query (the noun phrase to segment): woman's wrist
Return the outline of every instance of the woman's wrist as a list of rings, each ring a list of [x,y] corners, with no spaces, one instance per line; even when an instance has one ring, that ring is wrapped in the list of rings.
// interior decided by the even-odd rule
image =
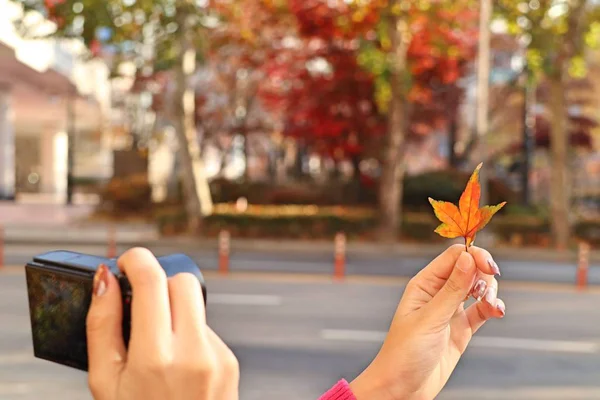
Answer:
[[[352,381],[349,385],[357,400],[399,400],[390,390],[390,383],[385,381],[385,379],[377,374],[373,374],[369,369],[367,369]]]

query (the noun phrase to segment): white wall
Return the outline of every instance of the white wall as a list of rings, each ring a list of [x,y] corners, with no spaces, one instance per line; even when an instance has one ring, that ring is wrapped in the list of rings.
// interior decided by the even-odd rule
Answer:
[[[15,50],[16,56],[19,61],[38,71],[43,72],[51,68],[69,78],[77,87],[81,94],[90,96],[98,102],[103,113],[109,113],[110,99],[109,68],[102,60],[83,61],[80,57],[87,52],[82,42],[78,40],[54,39],[30,40],[21,38],[17,33],[12,22],[13,19],[22,16],[22,10],[20,6],[8,0],[0,0],[0,41],[6,44]],[[38,17],[32,15],[31,20],[39,26],[39,33],[45,33],[52,32],[55,28],[54,24],[43,20],[40,14]]]
[[[14,139],[13,114],[11,104],[11,94],[10,89],[0,87],[0,198],[5,199],[14,197],[15,191],[15,174]]]
[[[22,16],[22,7],[8,0],[0,0],[0,41],[14,50],[16,60],[41,73],[51,69],[68,78],[77,88],[80,95],[89,98],[92,102],[79,101],[87,104],[84,112],[80,106],[79,112],[89,116],[98,111],[94,116],[100,116],[98,126],[95,119],[83,129],[76,132],[78,147],[86,140],[92,140],[75,156],[75,175],[96,176],[105,178],[112,174],[112,151],[106,140],[97,141],[95,134],[106,131],[108,127],[107,119],[111,107],[110,94],[109,67],[101,60],[84,61],[81,56],[85,54],[86,50],[82,42],[77,40],[55,39],[32,40],[19,37],[12,20]],[[19,123],[9,131],[19,134],[32,134],[40,137],[41,153],[43,157],[43,191],[61,196],[66,190],[66,135],[62,132],[66,130],[66,108],[54,106],[60,108],[51,122],[47,115],[53,115],[48,107],[45,111],[45,121],[35,121],[35,113],[25,108],[15,115],[15,121],[27,122],[28,132],[18,130]],[[39,27],[39,33],[52,33],[55,28],[54,24],[44,20],[41,14],[32,14],[29,21]],[[37,104],[30,107],[38,107],[43,97],[49,97],[50,93],[28,93],[29,98],[22,97],[13,99],[26,107],[34,100]],[[54,104],[64,104],[64,98],[57,98]],[[5,126],[0,131],[2,137],[7,130]],[[12,90],[14,94],[23,92]],[[102,134],[102,140],[107,136]]]

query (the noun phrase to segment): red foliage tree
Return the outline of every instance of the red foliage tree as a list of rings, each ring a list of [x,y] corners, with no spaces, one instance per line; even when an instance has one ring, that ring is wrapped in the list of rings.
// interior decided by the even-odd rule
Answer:
[[[296,16],[300,42],[271,61],[267,66],[270,83],[261,93],[269,105],[285,110],[285,132],[317,148],[323,153],[353,158],[386,132],[386,118],[378,109],[375,99],[375,74],[358,64],[359,41],[370,43],[381,51],[386,52],[385,44],[378,40],[376,29],[388,1],[372,1],[357,15],[357,9],[341,1],[334,7],[326,0],[288,0],[290,11]],[[414,139],[423,138],[434,129],[446,126],[455,118],[463,89],[456,85],[459,78],[464,75],[475,53],[476,35],[475,12],[459,7],[439,7],[427,12],[415,12],[411,27],[414,34],[408,50],[409,65],[412,84],[408,99],[411,103],[407,135]],[[310,65],[324,67],[319,71],[311,70]]]
[[[285,133],[298,139],[318,152],[338,158],[360,154],[370,137],[384,133],[384,120],[377,110],[373,95],[374,89],[372,76],[358,66],[354,49],[344,41],[338,40],[328,43],[315,37],[304,42],[304,49],[297,51],[290,51],[275,59],[267,66],[269,83],[261,93],[267,104],[283,111]],[[312,64],[312,68],[306,68],[307,63]]]

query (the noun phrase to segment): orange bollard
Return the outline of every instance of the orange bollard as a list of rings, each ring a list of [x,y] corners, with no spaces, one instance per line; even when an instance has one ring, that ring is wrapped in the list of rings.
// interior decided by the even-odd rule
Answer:
[[[577,286],[578,290],[583,290],[587,287],[589,263],[589,258],[590,246],[588,242],[580,241],[578,249],[578,261],[576,278],[577,282]]]
[[[108,228],[108,233],[107,231],[108,236],[107,251],[107,258],[111,259],[117,257],[116,231],[115,226],[114,224],[110,224]]]
[[[222,230],[219,234],[219,273],[225,275],[229,272],[229,264],[230,242],[230,233],[226,230]]]
[[[345,275],[345,264],[346,242],[346,237],[344,233],[341,232],[336,234],[334,241],[334,277],[337,279],[343,279]]]

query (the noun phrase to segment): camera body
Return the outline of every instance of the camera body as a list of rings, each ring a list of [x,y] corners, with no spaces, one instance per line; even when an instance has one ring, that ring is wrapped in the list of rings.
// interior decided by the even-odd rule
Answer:
[[[123,299],[123,335],[126,346],[128,345],[130,333],[132,289],[127,279],[117,266],[116,260],[68,251],[57,250],[45,253],[34,257],[25,267],[34,354],[35,357],[84,371],[88,370],[86,323],[87,313],[92,299],[93,279],[99,264],[105,264],[118,279]],[[192,259],[183,254],[173,254],[157,258],[167,277],[183,272],[191,273],[197,277],[202,289],[205,305],[206,303],[206,286],[200,269]]]

